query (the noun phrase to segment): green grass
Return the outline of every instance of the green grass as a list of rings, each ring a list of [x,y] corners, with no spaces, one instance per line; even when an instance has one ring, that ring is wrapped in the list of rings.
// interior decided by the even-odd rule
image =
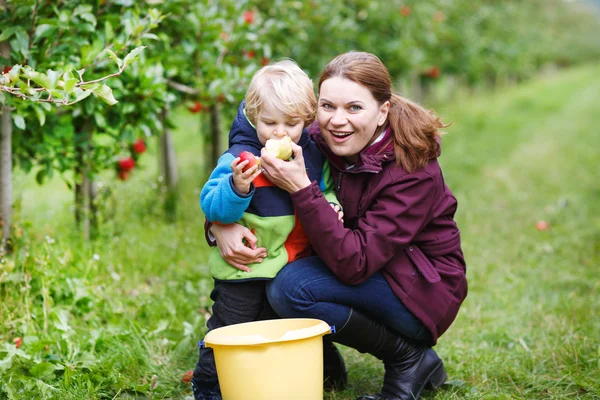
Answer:
[[[443,141],[442,163],[446,181],[459,200],[458,219],[468,266],[470,291],[457,320],[435,348],[444,360],[451,380],[441,391],[423,394],[423,399],[600,399],[600,283],[598,272],[600,261],[600,138],[596,124],[600,109],[600,66],[590,66],[547,77],[492,94],[460,97],[437,112],[453,123]],[[168,224],[163,217],[153,149],[142,158],[145,168],[123,184],[109,174],[103,177],[104,187],[113,189],[102,205],[104,215],[115,215],[103,223],[101,236],[89,245],[81,241],[71,218],[72,195],[59,180],[38,188],[32,177],[18,174],[14,180],[17,211],[15,219],[16,251],[0,263],[0,398],[106,399],[161,398],[181,399],[192,394],[179,378],[196,363],[196,340],[203,335],[211,285],[207,272],[202,216],[196,199],[208,169],[200,159],[202,140],[198,133],[198,118],[182,111],[176,118],[181,127],[175,135],[180,162],[181,194],[176,223]],[[343,348],[350,371],[350,385],[347,391],[325,395],[328,400],[345,400],[380,389],[383,371],[377,359]],[[13,337],[24,337],[21,353],[8,357]],[[537,220],[549,221],[549,231],[535,230]],[[157,386],[151,391],[152,375],[156,376]]]

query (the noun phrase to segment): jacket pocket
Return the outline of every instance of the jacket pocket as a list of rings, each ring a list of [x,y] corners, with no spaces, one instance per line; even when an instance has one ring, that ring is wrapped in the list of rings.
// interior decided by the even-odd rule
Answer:
[[[405,252],[411,260],[415,265],[419,271],[425,278],[429,283],[435,283],[440,282],[441,278],[439,274],[431,262],[417,246],[411,245],[404,249]]]

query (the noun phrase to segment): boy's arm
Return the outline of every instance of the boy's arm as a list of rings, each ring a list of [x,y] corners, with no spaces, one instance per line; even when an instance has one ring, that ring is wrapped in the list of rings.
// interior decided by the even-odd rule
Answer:
[[[333,178],[332,179],[329,161],[326,160],[324,163],[322,168],[321,181],[319,182],[319,186],[324,196],[330,204],[339,206],[341,211],[341,206],[335,194]]]
[[[200,205],[207,219],[212,222],[227,224],[235,222],[242,218],[243,214],[248,207],[254,193],[254,185],[251,185],[250,190],[246,195],[238,192],[233,185],[231,163],[235,158],[231,153],[226,153],[220,157],[216,166],[202,190],[200,197]]]

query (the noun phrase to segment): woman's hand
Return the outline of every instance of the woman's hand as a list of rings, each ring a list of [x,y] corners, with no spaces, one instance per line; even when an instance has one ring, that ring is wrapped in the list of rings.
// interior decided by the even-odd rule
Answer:
[[[301,147],[292,142],[291,144],[294,155],[294,159],[290,161],[283,161],[271,155],[263,148],[261,152],[261,167],[265,176],[274,184],[290,193],[293,193],[310,185],[311,183],[306,171]]]
[[[262,262],[263,258],[267,256],[266,249],[262,247],[257,248],[257,238],[249,229],[236,223],[227,225],[219,225],[213,224],[210,229],[215,238],[222,258],[229,264],[236,268],[246,272],[251,272],[251,269],[246,265],[254,263]]]

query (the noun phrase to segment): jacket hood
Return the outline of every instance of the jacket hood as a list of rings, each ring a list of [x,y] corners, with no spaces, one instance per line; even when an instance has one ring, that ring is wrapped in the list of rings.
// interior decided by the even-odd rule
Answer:
[[[237,114],[233,122],[229,133],[228,144],[230,148],[236,145],[255,147],[259,149],[263,147],[259,140],[255,129],[248,120],[244,112],[245,104],[245,100],[243,100],[239,106]]]

